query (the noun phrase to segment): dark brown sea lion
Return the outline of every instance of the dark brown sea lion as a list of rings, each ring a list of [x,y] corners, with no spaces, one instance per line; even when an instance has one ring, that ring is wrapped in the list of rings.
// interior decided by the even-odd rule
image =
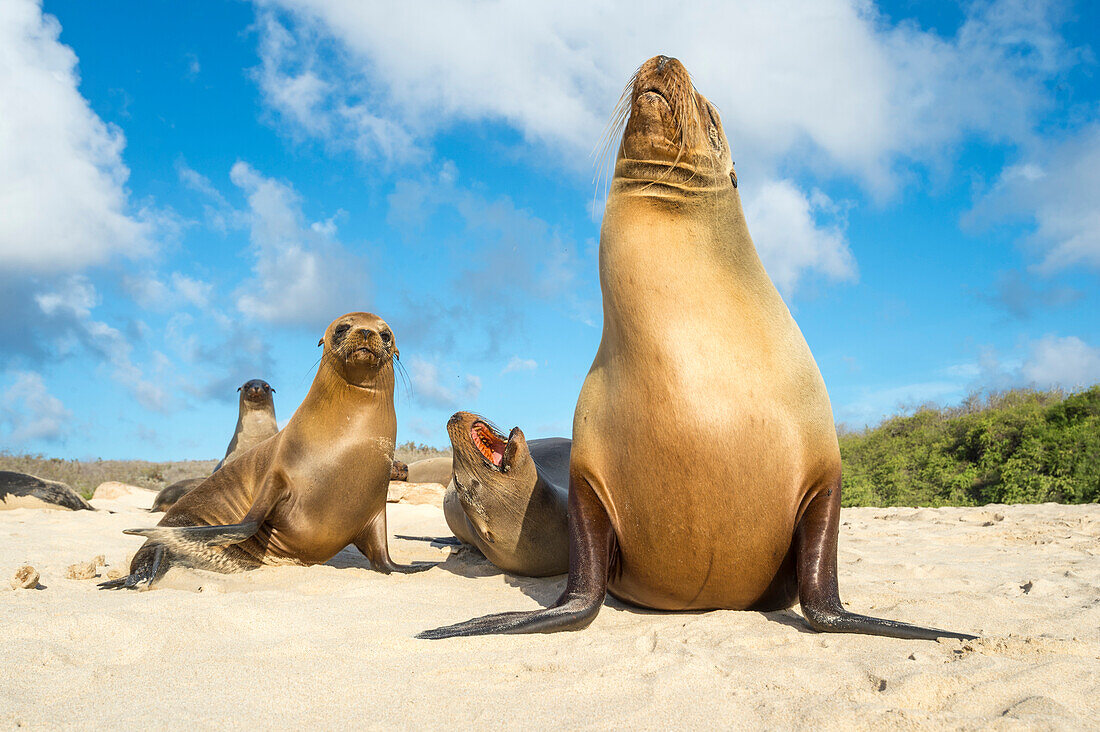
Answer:
[[[452,444],[453,464],[451,484],[444,498],[444,511],[447,524],[458,539],[479,549],[494,565],[509,573],[537,577],[561,574],[568,571],[569,550],[567,510],[570,440],[565,438],[546,438],[527,441],[522,431],[516,426],[506,438],[479,415],[459,411],[448,421],[448,433]]]
[[[94,508],[67,484],[13,471],[0,471],[0,509],[29,508],[41,508],[67,510],[94,510]]]
[[[800,602],[806,620],[813,629],[920,639],[973,637],[849,613],[839,599],[836,562],[842,467],[830,404],[823,380],[803,336],[758,258],[744,219],[728,144],[716,108],[695,90],[686,69],[676,60],[659,55],[641,66],[623,98],[629,112],[602,223],[599,258],[604,318],[602,341],[579,397],[574,419],[569,492],[570,569],[566,590],[551,607],[537,611],[487,616],[421,634],[428,638],[494,633],[543,632],[584,628],[596,617],[608,590],[617,598],[644,607],[668,610],[735,609],[778,610]]]
[[[391,467],[390,481],[406,481],[408,478],[409,470],[409,466],[403,462],[399,461],[395,459]]]
[[[104,588],[148,588],[173,564],[225,571],[248,569],[264,564],[314,564],[324,562],[352,543],[369,559],[373,568],[386,573],[419,571],[432,565],[409,567],[394,564],[387,549],[386,498],[396,432],[393,361],[399,356],[391,329],[380,317],[367,313],[350,313],[332,321],[321,341],[324,350],[313,385],[284,430],[223,467],[174,505],[154,528],[126,531],[149,538],[132,560],[129,576],[100,584]]]
[[[278,429],[273,400],[274,389],[263,379],[252,379],[237,389],[240,393],[238,422],[224,457],[215,468],[215,472],[226,464],[277,433]]]

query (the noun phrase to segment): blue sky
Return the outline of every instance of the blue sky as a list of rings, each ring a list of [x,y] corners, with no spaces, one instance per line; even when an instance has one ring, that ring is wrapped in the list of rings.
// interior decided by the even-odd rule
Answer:
[[[636,66],[657,52],[679,57],[724,116],[750,228],[763,260],[805,334],[828,385],[837,421],[858,426],[921,402],[956,403],[970,392],[1029,384],[1069,388],[1100,382],[1100,89],[1096,34],[1100,12],[1091,2],[870,3],[854,0],[805,3],[377,3],[346,0],[144,3],[10,0],[0,5],[0,448],[66,457],[173,459],[220,457],[236,420],[236,386],[258,376],[275,386],[277,416],[285,422],[310,387],[324,325],[349,309],[376,311],[393,326],[410,382],[398,392],[399,439],[446,445],[444,423],[456,409],[470,409],[534,436],[569,435],[575,398],[599,341],[601,313],[596,261],[601,203],[593,151],[623,87]]]

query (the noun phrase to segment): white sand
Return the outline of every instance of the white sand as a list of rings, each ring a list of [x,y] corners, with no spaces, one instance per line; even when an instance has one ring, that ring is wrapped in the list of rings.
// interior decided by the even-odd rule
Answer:
[[[665,728],[669,727],[878,729],[882,727],[1046,729],[1097,728],[1100,719],[1100,506],[993,506],[980,509],[845,509],[841,541],[841,590],[852,610],[983,635],[978,642],[921,642],[807,632],[798,612],[669,614],[640,611],[610,600],[590,628],[578,633],[423,641],[412,638],[417,631],[491,612],[532,609],[557,597],[564,580],[511,579],[466,551],[425,573],[409,576],[376,575],[354,550],[346,550],[326,566],[276,567],[230,576],[173,569],[161,589],[143,593],[96,591],[95,580],[65,580],[66,566],[105,553],[109,569],[123,567],[142,539],[121,534],[123,528],[152,525],[159,517],[122,500],[95,500],[97,513],[19,509],[0,512],[0,725],[59,728],[254,728],[303,726],[327,728]],[[429,505],[389,505],[390,534],[447,535],[441,511]],[[399,561],[443,559],[451,550],[391,538],[391,550]],[[38,569],[45,589],[8,591],[8,580],[24,562]]]

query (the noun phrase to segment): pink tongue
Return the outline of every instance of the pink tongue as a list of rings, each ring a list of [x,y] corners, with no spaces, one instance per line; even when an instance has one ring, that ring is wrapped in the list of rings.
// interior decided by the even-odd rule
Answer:
[[[502,453],[492,449],[492,460],[494,464],[499,467],[501,463],[503,455]]]

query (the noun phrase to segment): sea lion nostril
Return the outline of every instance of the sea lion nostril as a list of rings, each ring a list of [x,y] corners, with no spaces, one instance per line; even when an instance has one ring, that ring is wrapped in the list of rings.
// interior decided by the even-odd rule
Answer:
[[[657,60],[657,70],[660,72],[671,59],[664,55],[659,55],[656,60]]]

